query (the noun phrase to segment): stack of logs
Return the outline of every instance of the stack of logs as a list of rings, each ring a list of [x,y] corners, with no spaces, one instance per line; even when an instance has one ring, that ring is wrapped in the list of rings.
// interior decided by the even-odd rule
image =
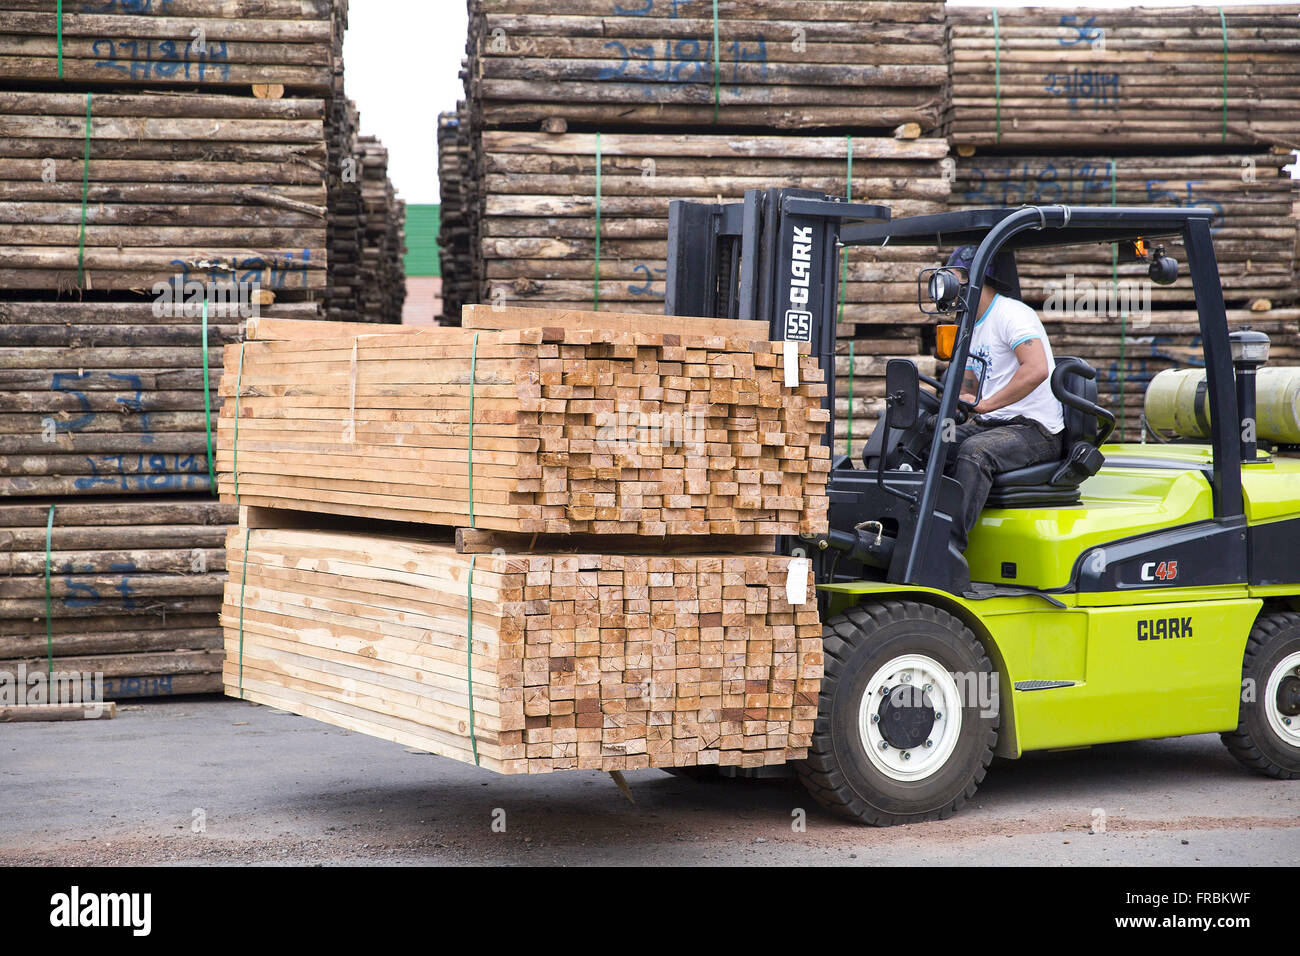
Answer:
[[[949,8],[951,101],[944,126],[954,146],[1041,147],[1045,144],[1095,149],[1162,147],[1237,148],[1296,140],[1300,123],[1300,4],[1225,7],[1073,9],[1066,14],[1050,9]]]
[[[198,88],[221,92],[244,91],[250,86],[273,85],[320,98],[328,94],[335,61],[340,58],[347,0],[123,0],[56,6],[44,0],[0,0],[0,80],[44,83],[109,84],[113,87]]]
[[[239,343],[241,323],[257,310],[274,317],[315,320],[330,285],[330,255],[347,230],[336,223],[362,230],[361,162],[342,89],[341,51],[347,0],[180,0],[76,4],[0,0],[0,72],[11,91],[0,94],[0,492],[10,504],[0,524],[0,669],[39,658],[106,675],[109,697],[219,691],[221,658],[216,619],[224,575],[220,547],[236,510],[213,499],[208,422],[216,422],[224,346]],[[401,212],[384,188],[378,213],[392,219]],[[349,160],[353,209],[339,198]],[[360,275],[362,242],[352,241],[354,276]],[[390,246],[394,228],[387,220],[381,230]],[[383,282],[402,284],[389,268]]]
[[[946,77],[942,3],[904,0],[864,3],[859,0],[730,0],[710,12],[706,3],[645,2],[633,5],[607,0],[470,0],[466,89],[474,124],[487,128],[557,122],[591,128],[741,127],[798,131],[820,128],[867,130],[914,123],[924,132],[938,125]]]
[[[326,257],[323,101],[186,93],[149,94],[0,92],[0,122],[6,130],[0,149],[0,289],[129,291],[150,288],[180,273],[187,279],[255,282],[278,295],[302,297],[325,286]]]
[[[475,302],[478,297],[473,280],[473,265],[476,257],[471,254],[469,225],[468,168],[468,118],[462,102],[456,112],[445,112],[439,115],[437,136],[440,194],[440,230],[438,240],[440,260],[442,264],[442,296],[443,308],[439,323],[446,325],[459,325],[462,305]]]
[[[241,375],[225,374],[219,479],[226,501],[241,505],[241,526],[227,540],[231,574],[223,610],[226,692],[506,773],[720,764],[757,767],[806,756],[822,669],[820,630],[807,561],[773,554],[776,534],[825,531],[827,451],[818,441],[826,419],[815,360],[799,355],[798,385],[787,386],[783,347],[766,341],[763,324],[674,318],[675,333],[635,314],[468,308],[463,329],[391,330],[261,320],[252,327]]]
[[[235,508],[212,500],[151,496],[120,502],[76,498],[0,504],[0,674],[102,674],[105,699],[220,692],[222,657],[218,614],[226,573],[223,547],[228,525],[235,520]],[[47,600],[56,613],[48,615]]]
[[[363,279],[360,302],[361,312],[371,321],[398,323],[401,319],[405,297],[405,202],[397,199],[396,192],[388,175],[388,151],[374,136],[358,137],[358,156],[361,166],[361,190],[363,221],[360,269]]]

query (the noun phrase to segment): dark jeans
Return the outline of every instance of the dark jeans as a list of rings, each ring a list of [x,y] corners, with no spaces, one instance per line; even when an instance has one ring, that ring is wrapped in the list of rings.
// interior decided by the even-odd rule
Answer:
[[[972,421],[958,427],[955,442],[949,446],[946,472],[957,480],[964,490],[964,510],[953,530],[957,546],[964,551],[968,543],[968,536],[986,503],[995,474],[1058,460],[1062,455],[1063,433],[1052,434],[1043,426],[1027,418],[1020,417],[1004,422],[991,422],[984,424]]]

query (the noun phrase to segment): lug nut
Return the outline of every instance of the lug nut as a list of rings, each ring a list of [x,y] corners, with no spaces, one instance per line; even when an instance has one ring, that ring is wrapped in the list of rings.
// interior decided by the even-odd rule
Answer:
[[[936,721],[943,718],[943,713],[936,711],[934,717]]]
[[[889,745],[887,741],[882,740],[879,745],[879,749],[882,751],[886,751],[889,749]]]
[[[904,760],[911,760],[911,751],[904,751],[902,755]]]
[[[901,680],[906,683],[910,683],[910,675],[905,673],[901,676]]]
[[[933,690],[933,685],[928,683],[923,686],[923,693],[931,693]]]
[[[924,748],[933,748],[933,742],[931,739],[927,739],[924,744]]]
[[[879,714],[872,714],[871,719],[872,723],[878,724],[880,722],[880,718]]]

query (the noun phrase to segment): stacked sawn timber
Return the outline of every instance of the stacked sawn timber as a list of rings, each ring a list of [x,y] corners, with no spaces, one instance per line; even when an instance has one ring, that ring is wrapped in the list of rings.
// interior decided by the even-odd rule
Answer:
[[[945,78],[942,3],[845,0],[724,0],[712,10],[707,3],[644,2],[623,5],[606,0],[471,0],[466,87],[474,124],[486,128],[551,121],[594,128],[724,126],[800,130],[823,128],[884,129],[911,122],[928,131],[938,124]]]
[[[232,529],[227,543],[231,574],[224,606],[226,693],[505,773],[538,773],[569,769],[613,770],[719,764],[753,767],[806,757],[822,669],[822,645],[810,574],[794,586],[809,600],[792,606],[786,597],[791,558],[771,555],[459,554],[452,546],[384,535],[290,530]]]
[[[255,85],[279,85],[301,93],[321,95],[328,91],[334,63],[341,53],[342,32],[336,18],[346,17],[346,3],[315,0],[132,0],[56,5],[46,0],[0,0],[0,77],[7,80],[109,84],[118,89],[129,86],[175,86],[221,88]]]
[[[237,401],[234,370],[240,349],[228,346],[218,438],[219,489],[226,501],[307,511],[525,532],[664,535],[783,534],[817,531],[825,526],[828,452],[820,442],[826,419],[815,358],[799,356],[799,386],[786,387],[783,353],[761,324],[687,319],[649,325],[630,316],[593,316],[469,307],[465,329],[435,328],[412,332],[320,337],[305,324],[285,341],[249,341],[244,348]],[[251,326],[250,339],[277,332],[276,322]],[[472,331],[476,324],[510,331]]]
[[[221,688],[221,636],[217,614],[226,577],[223,541],[237,509],[212,500],[172,497],[133,500],[129,503],[74,501],[55,504],[47,552],[47,531],[50,503],[0,503],[0,675],[46,675],[52,657],[54,673],[102,674],[105,699],[220,692]]]
[[[227,693],[507,773],[724,764],[755,767],[807,756],[822,668],[820,629],[807,562],[773,554],[771,534],[824,529],[827,458],[819,443],[822,385],[785,386],[780,353],[759,323],[670,318],[681,333],[648,332],[641,316],[470,308],[463,329],[401,329],[378,335],[363,327],[263,321],[252,324],[237,403],[228,403],[222,426],[221,488],[245,507],[227,542],[231,573],[223,611]],[[390,532],[323,530],[329,515],[459,525],[453,545],[430,542],[431,529],[408,524]],[[646,419],[680,410],[706,416],[680,448],[666,429],[643,435]],[[400,495],[426,499],[392,510],[377,497],[376,477],[403,483]],[[299,488],[274,478],[290,473],[340,476]],[[276,445],[258,449],[271,430],[288,430]],[[801,357],[800,379],[816,378],[815,364]],[[485,484],[508,491],[494,508]],[[603,435],[600,415],[624,415]],[[704,545],[730,549],[727,555],[698,553]],[[527,531],[588,532],[527,537]]]
[[[1300,145],[1300,4],[1229,7],[1202,6],[1104,9],[1000,8],[996,16],[989,7],[949,7],[952,102],[945,125],[953,145],[1041,147],[1048,140],[1058,147],[1104,148],[1150,146]]]

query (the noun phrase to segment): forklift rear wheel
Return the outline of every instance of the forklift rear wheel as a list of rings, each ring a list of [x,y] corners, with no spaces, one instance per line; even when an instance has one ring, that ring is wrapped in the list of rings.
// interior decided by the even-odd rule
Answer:
[[[948,818],[972,796],[986,773],[997,737],[996,679],[985,651],[968,627],[944,610],[921,603],[888,601],[859,605],[830,620],[824,627],[825,671],[809,757],[796,768],[805,787],[817,801],[837,814],[879,826]]]
[[[1278,612],[1260,615],[1247,641],[1243,669],[1243,691],[1236,731],[1223,734],[1222,739],[1229,750],[1243,765],[1271,777],[1282,779],[1300,779],[1300,613]]]

